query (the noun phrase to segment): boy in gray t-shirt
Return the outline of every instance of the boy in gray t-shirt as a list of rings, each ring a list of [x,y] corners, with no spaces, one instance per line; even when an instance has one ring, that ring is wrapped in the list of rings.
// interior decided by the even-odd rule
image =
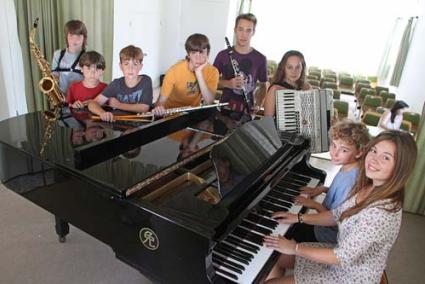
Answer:
[[[110,85],[106,87],[102,93],[89,103],[88,107],[91,112],[100,116],[101,120],[111,122],[115,120],[113,114],[104,110],[101,106],[107,103],[111,108],[138,113],[143,113],[149,111],[150,106],[152,103],[152,82],[150,77],[146,75],[138,75],[142,68],[143,54],[141,49],[132,45],[123,48],[120,52],[120,68],[125,76],[114,80]]]

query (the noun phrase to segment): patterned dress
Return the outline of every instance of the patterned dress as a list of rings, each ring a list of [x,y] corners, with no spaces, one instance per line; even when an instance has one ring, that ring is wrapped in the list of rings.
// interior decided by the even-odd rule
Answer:
[[[306,243],[306,245],[314,247],[329,247],[333,249],[341,265],[330,265],[314,262],[299,256],[296,257],[294,272],[295,283],[368,283],[379,283],[384,270],[389,252],[397,237],[400,229],[402,213],[402,209],[397,212],[389,212],[383,209],[392,205],[383,205],[386,201],[378,201],[354,215],[338,223],[339,232],[336,246],[324,243]],[[335,220],[338,220],[343,211],[355,205],[355,196],[348,200],[332,211]]]

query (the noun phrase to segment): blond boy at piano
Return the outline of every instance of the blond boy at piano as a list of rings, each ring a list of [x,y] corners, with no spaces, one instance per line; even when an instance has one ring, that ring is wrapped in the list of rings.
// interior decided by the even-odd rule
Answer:
[[[101,120],[111,122],[115,120],[112,112],[103,109],[101,105],[108,104],[111,108],[136,113],[143,113],[148,111],[152,102],[152,81],[150,77],[144,74],[140,75],[139,74],[143,66],[143,53],[141,49],[132,45],[130,45],[120,50],[120,61],[119,65],[124,76],[114,80],[94,99],[89,103],[88,107],[91,112],[100,116]]]
[[[295,198],[295,203],[320,212],[331,210],[339,206],[348,196],[355,182],[359,172],[359,160],[363,153],[363,149],[370,139],[367,127],[361,123],[357,123],[349,120],[345,120],[333,125],[329,132],[329,136],[331,141],[330,150],[331,161],[335,166],[342,166],[329,187],[321,186],[315,188],[305,187],[300,190],[302,194]],[[338,230],[336,226],[331,227],[317,226],[303,224],[299,224],[294,233],[294,239],[297,241],[306,241],[336,243]],[[311,198],[323,193],[327,194],[322,204]]]

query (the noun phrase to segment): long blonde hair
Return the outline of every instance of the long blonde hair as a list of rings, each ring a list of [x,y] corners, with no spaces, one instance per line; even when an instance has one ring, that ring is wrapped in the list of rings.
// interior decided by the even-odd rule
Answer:
[[[365,171],[365,158],[372,147],[382,141],[389,141],[393,142],[396,148],[394,169],[391,177],[383,184],[374,188],[370,195],[365,199],[342,213],[340,220],[341,221],[360,212],[361,210],[378,201],[383,200],[389,200],[380,205],[381,206],[390,204],[393,206],[387,207],[386,205],[385,210],[392,212],[397,212],[402,208],[404,196],[404,187],[415,165],[417,153],[417,147],[413,138],[409,133],[392,130],[383,132],[369,142],[363,154],[358,176],[349,198],[354,196],[367,187],[372,185],[372,180],[367,177]]]

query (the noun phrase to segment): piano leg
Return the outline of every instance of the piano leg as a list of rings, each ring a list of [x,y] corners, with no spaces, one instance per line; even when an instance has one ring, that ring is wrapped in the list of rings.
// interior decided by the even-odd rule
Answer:
[[[66,236],[69,232],[69,226],[68,222],[65,221],[56,216],[55,217],[55,228],[57,235],[58,233],[59,241],[60,243],[64,243],[66,240]]]

